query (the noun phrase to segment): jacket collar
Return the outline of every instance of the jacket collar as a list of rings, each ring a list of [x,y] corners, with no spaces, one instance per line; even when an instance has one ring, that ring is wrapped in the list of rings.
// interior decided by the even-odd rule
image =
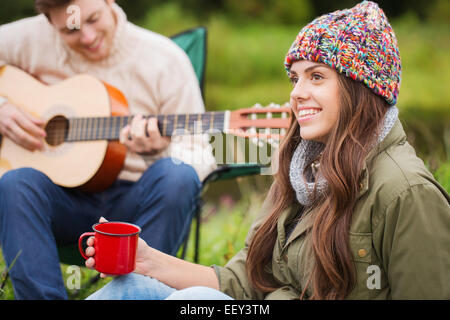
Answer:
[[[366,193],[369,187],[369,172],[368,168],[369,164],[373,161],[375,157],[386,150],[393,145],[402,144],[406,143],[406,135],[402,125],[398,118],[390,131],[383,140],[372,149],[368,154],[364,162],[361,174],[360,188],[359,197]]]

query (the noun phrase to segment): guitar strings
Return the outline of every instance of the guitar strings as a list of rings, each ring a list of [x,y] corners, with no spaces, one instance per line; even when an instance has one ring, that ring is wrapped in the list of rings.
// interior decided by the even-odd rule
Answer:
[[[76,125],[68,129],[53,128],[48,130],[47,139],[55,139],[60,141],[95,140],[117,140],[121,131],[122,127],[118,126],[98,126],[94,128],[83,126],[77,126]],[[199,132],[204,133],[216,129],[220,131],[223,127],[223,121],[213,120],[213,124],[211,127],[210,123],[202,123],[202,127],[194,127],[194,122],[188,122],[188,129],[184,124],[181,128],[178,124],[176,127],[172,125],[167,125],[165,132],[166,137],[170,131],[173,134],[175,130],[185,130],[185,132],[194,134]],[[259,134],[264,134],[264,131],[268,129],[271,130],[270,135],[273,131],[277,132],[278,128],[268,128],[264,127],[260,128],[255,127],[256,133]],[[189,128],[192,128],[196,130],[190,131]]]
[[[131,121],[134,115],[126,116],[101,117],[93,118],[58,118],[50,121],[46,128],[48,140],[67,141],[105,140],[114,140],[118,139],[121,129]],[[197,131],[204,133],[210,130],[215,129],[221,130],[223,127],[223,123],[225,116],[225,112],[208,112],[200,114],[160,115],[155,116],[151,115],[144,116],[147,118],[154,117],[158,118],[158,124],[163,134],[167,136],[169,131],[172,135],[175,130],[185,130],[189,133],[197,133]],[[259,135],[263,131],[271,128],[256,128]],[[200,121],[201,126],[197,125]],[[175,126],[175,117],[177,121]],[[193,131],[189,131],[192,127]],[[164,121],[166,122],[165,128]]]
[[[101,140],[118,138],[119,132],[134,116],[119,116],[115,117],[84,118],[56,119],[50,122],[46,127],[47,133],[47,139],[54,139],[63,140],[72,133],[72,138],[66,140]],[[199,122],[201,123],[201,132],[207,131],[212,125],[213,129],[222,129],[225,116],[223,112],[216,112],[218,113],[189,114],[188,122],[185,115],[179,115],[175,127],[175,115],[169,115],[165,117],[166,123],[165,132],[172,132],[177,129],[185,129],[194,128],[194,125]],[[162,129],[164,118],[163,114],[157,116],[160,129]]]
[[[126,125],[134,116],[115,116],[111,117],[97,117],[75,118],[68,118],[60,119],[60,118],[52,120],[48,123],[48,127],[57,124],[65,123],[69,122],[80,121],[85,123],[92,119],[92,122],[98,122],[103,120],[111,126],[111,122],[117,122],[122,122]],[[223,112],[217,112],[217,114],[208,113],[198,114],[189,114],[188,124],[192,122],[206,120],[210,121],[212,115],[214,118],[214,120],[224,119],[224,115]],[[178,115],[178,122],[180,123],[186,120],[180,120],[187,117],[183,114],[184,115]],[[175,118],[176,115],[166,115],[166,121],[171,120],[175,120],[169,118]],[[157,115],[158,121],[164,121],[164,116],[162,115]],[[149,118],[156,116],[148,116]],[[200,115],[201,120],[198,120]],[[209,116],[209,118],[205,116]]]
[[[68,142],[82,141],[103,140],[118,140],[119,136],[116,129],[115,132],[112,130],[101,136],[96,135],[92,135],[87,134],[87,130],[83,131],[79,131],[78,134],[69,137],[68,132],[64,130],[55,130],[54,132],[47,135],[47,140],[51,141]],[[254,134],[262,138],[263,137],[269,138],[272,137],[278,137],[280,133],[278,128],[259,128],[255,128],[255,132],[249,132],[248,134],[251,139],[253,133]],[[199,133],[209,133],[209,127]],[[200,132],[192,132],[192,134],[198,133]],[[271,130],[267,133],[267,129]]]

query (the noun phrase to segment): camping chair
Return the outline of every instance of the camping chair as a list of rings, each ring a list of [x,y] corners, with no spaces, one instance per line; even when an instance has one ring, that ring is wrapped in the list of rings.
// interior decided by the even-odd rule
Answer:
[[[263,166],[256,163],[243,163],[241,164],[229,164],[221,165],[207,176],[202,182],[202,189],[199,195],[198,202],[194,218],[195,222],[194,245],[194,262],[198,264],[199,258],[199,241],[201,221],[202,199],[201,195],[207,184],[218,181],[233,179],[237,177],[259,174]],[[207,44],[207,30],[203,27],[196,27],[170,37],[176,43],[186,52],[190,59],[198,79],[203,97],[204,97],[204,79],[206,66]],[[188,233],[183,245],[180,258],[184,259],[186,255],[188,242],[190,233]]]

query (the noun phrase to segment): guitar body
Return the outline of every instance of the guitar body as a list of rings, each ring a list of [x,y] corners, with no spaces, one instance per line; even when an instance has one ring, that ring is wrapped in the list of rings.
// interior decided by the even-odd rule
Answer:
[[[123,166],[127,150],[125,146],[116,141],[110,142],[106,140],[53,143],[46,139],[44,150],[31,152],[19,146],[3,135],[0,147],[0,176],[9,170],[26,167],[34,168],[44,173],[56,184],[66,187],[79,187],[86,191],[94,192],[103,190],[113,183]],[[126,99],[120,91],[108,85],[89,75],[78,75],[52,86],[45,85],[19,69],[10,66],[6,66],[0,69],[0,96],[6,97],[12,104],[41,119],[48,122],[58,116],[66,118],[75,117],[105,117],[128,114],[128,107]]]

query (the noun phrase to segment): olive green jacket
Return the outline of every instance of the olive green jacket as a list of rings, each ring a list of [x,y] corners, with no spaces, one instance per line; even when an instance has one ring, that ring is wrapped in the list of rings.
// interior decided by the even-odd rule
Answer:
[[[370,152],[366,159],[362,174],[359,196],[351,223],[349,240],[356,272],[356,284],[347,299],[450,299],[450,198],[448,193],[438,184],[408,143],[401,124],[398,120],[384,140]],[[270,212],[270,203],[266,200],[247,237],[245,247],[232,258],[224,267],[214,266],[220,285],[220,290],[236,299],[298,299],[309,277],[312,264],[310,238],[310,228],[314,211],[306,212],[287,240],[285,234],[285,228],[298,214],[300,206],[294,205],[283,213],[278,222],[278,236],[274,247],[272,261],[266,268],[273,281],[279,285],[279,289],[267,294],[254,289],[248,281],[245,264],[249,239]],[[311,295],[311,284],[306,291],[307,296]]]

